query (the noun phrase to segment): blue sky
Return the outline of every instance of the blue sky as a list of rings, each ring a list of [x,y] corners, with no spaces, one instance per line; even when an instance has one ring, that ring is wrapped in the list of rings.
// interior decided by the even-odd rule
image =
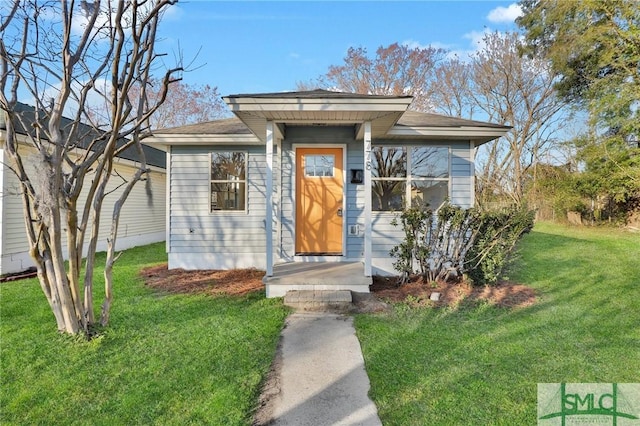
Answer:
[[[192,71],[185,73],[184,81],[189,84],[209,84],[218,88],[221,95],[295,90],[297,81],[307,81],[325,73],[330,65],[341,64],[348,47],[365,47],[371,54],[381,45],[386,46],[395,42],[416,46],[432,46],[446,48],[464,57],[475,50],[484,31],[507,31],[517,29],[513,21],[518,10],[513,1],[423,1],[400,2],[382,1],[332,2],[204,1],[193,0],[181,2],[168,13],[161,25],[160,34],[162,40],[159,50],[168,52],[168,65],[181,50],[186,65],[193,60]]]

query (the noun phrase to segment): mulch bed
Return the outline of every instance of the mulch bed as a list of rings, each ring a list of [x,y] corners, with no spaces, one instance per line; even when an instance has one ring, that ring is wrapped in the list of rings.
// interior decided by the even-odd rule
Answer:
[[[475,287],[459,282],[445,282],[429,283],[418,277],[414,277],[406,284],[398,286],[396,277],[375,277],[371,290],[377,297],[394,302],[409,300],[410,303],[415,305],[454,306],[462,302],[476,302],[485,301],[491,304],[506,307],[521,307],[535,304],[536,296],[534,290],[526,286],[507,281],[502,281],[493,286],[485,286]],[[433,301],[429,300],[430,295],[435,292],[440,293],[440,301]]]
[[[389,302],[407,302],[414,305],[435,306],[441,307],[455,306],[462,302],[486,301],[491,304],[506,307],[520,307],[532,305],[536,299],[535,292],[529,287],[508,281],[504,281],[490,287],[473,287],[463,283],[442,282],[428,283],[417,277],[412,278],[406,285],[398,286],[396,277],[385,277],[375,276],[370,290],[377,298]],[[216,270],[204,270],[188,271],[181,269],[168,270],[166,263],[156,266],[145,268],[140,273],[147,286],[163,292],[237,296],[264,290],[263,278],[264,271],[253,269],[239,269],[222,271]],[[432,292],[440,292],[440,300],[436,302],[428,300]]]
[[[191,270],[175,269],[169,270],[167,263],[155,266],[143,269],[139,274],[144,278],[146,286],[162,291],[173,293],[185,293],[219,295],[223,294],[235,296],[243,295],[257,291],[264,291],[262,280],[265,272],[255,269],[211,270]]]

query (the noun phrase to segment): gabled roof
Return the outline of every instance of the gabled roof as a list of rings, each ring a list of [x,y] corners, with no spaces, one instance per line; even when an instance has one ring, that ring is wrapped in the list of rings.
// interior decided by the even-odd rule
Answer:
[[[15,113],[20,115],[21,119],[14,118],[13,123],[16,133],[24,135],[33,134],[32,128],[36,122],[35,109],[33,106],[18,102],[14,109]],[[145,154],[145,160],[148,165],[154,166],[166,169],[166,156],[164,152],[154,147],[142,143],[142,148]],[[91,126],[80,123],[78,133],[83,136],[78,144],[78,148],[86,148],[96,135],[95,129]],[[121,153],[118,157],[135,162],[139,160],[139,156],[135,147],[130,147]],[[63,133],[66,127],[70,127],[74,122],[70,119],[62,116],[61,122],[61,126]],[[5,113],[0,110],[0,130],[6,130]],[[100,143],[93,147],[94,150],[100,149]]]
[[[406,96],[367,95],[328,91],[318,89],[313,91],[230,95],[223,98],[237,117],[174,128],[154,130],[151,142],[159,145],[232,143],[263,144],[266,133],[266,121],[273,120],[278,137],[284,137],[288,125],[351,125],[355,127],[355,138],[362,138],[362,124],[366,121],[372,121],[372,137],[380,139],[473,140],[477,145],[505,135],[511,127],[485,122],[407,110],[413,97]]]

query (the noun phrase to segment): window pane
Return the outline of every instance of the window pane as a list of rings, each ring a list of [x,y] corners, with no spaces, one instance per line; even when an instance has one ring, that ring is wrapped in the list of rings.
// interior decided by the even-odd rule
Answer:
[[[333,177],[334,175],[335,155],[304,155],[305,172],[305,176],[310,177],[319,177],[317,176]]]
[[[448,196],[448,182],[444,181],[414,180],[412,183],[411,189],[412,207],[422,207],[436,210],[444,203]]]
[[[229,182],[225,183],[212,183],[211,204],[211,210],[245,210],[246,190],[246,183],[242,182]]]
[[[415,147],[412,149],[411,160],[411,173],[412,177],[426,177],[445,178],[449,177],[449,150],[445,147]]]
[[[403,210],[405,203],[404,203],[406,183],[405,181],[379,180],[372,180],[372,211],[394,211]]]
[[[244,152],[213,152],[211,158],[211,180],[245,180],[245,165],[246,161]]]
[[[375,147],[372,151],[372,177],[406,177],[407,173],[406,160],[406,148],[400,147]]]

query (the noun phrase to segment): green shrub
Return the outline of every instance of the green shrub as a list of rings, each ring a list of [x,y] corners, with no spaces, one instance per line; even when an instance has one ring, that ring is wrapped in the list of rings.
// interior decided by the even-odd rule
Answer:
[[[514,206],[497,211],[491,211],[483,212],[480,216],[478,236],[473,243],[465,260],[465,269],[474,284],[483,285],[496,283],[509,263],[517,243],[523,235],[531,231],[533,227],[535,213],[525,207],[518,207]]]
[[[417,263],[421,274],[425,274],[427,269],[427,261],[430,255],[429,249],[429,245],[423,243],[427,237],[427,230],[433,226],[433,216],[432,211],[413,208],[403,210],[399,217],[393,219],[391,224],[397,227],[399,218],[404,234],[404,240],[390,251],[390,255],[398,260],[393,263],[394,268],[400,273],[400,280],[402,284],[407,281],[408,277],[414,273],[414,267]]]
[[[476,285],[496,283],[506,266],[518,240],[533,227],[534,212],[522,207],[513,207],[496,211],[481,211],[475,208],[466,209],[446,204],[438,210],[437,214],[428,209],[409,208],[403,211],[391,222],[395,226],[402,226],[405,236],[404,240],[390,251],[390,255],[395,258],[394,267],[400,274],[400,283],[406,283],[410,275],[419,274],[431,281],[453,279],[459,279],[466,273]]]

